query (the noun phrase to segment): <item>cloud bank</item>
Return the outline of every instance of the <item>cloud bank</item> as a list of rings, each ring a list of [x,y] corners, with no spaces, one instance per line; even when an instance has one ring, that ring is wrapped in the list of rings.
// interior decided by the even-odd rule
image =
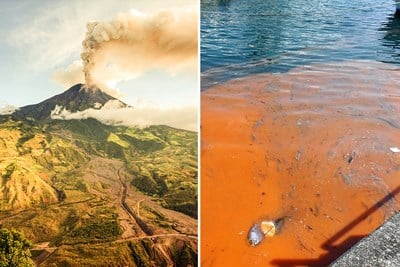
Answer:
[[[162,109],[154,107],[130,108],[121,108],[119,104],[115,102],[117,100],[111,100],[104,105],[101,109],[96,109],[90,108],[83,111],[75,112],[73,113],[60,106],[56,106],[54,110],[51,113],[51,118],[63,120],[80,119],[94,118],[106,124],[113,125],[122,125],[129,126],[146,127],[152,125],[167,125],[175,128],[193,131],[197,131],[197,108],[193,107],[184,107],[172,109]]]

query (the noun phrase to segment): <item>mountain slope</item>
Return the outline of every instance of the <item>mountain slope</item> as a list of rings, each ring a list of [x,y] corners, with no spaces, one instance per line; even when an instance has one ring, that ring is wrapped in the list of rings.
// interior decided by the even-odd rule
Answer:
[[[87,88],[82,84],[76,84],[69,89],[62,93],[37,104],[22,107],[14,112],[14,116],[19,119],[23,119],[29,117],[39,120],[50,119],[51,112],[55,111],[56,107],[63,108],[71,112],[82,111],[89,108],[99,109],[105,105],[109,101],[113,100],[118,101],[121,107],[127,107],[128,105],[95,87]]]
[[[3,227],[9,228],[13,227],[22,230],[28,238],[37,244],[34,257],[41,266],[101,266],[105,263],[109,266],[159,266],[166,263],[178,266],[197,265],[197,133],[164,126],[152,126],[145,128],[106,125],[94,119],[76,120],[53,120],[49,115],[56,106],[69,107],[72,111],[112,100],[117,100],[94,90],[86,91],[79,85],[58,96],[53,97],[38,104],[22,108],[16,114],[0,117],[0,221]]]

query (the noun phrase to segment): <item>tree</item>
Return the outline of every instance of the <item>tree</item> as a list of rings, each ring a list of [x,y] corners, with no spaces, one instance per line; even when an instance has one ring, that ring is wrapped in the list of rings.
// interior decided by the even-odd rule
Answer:
[[[14,229],[9,230],[4,228],[0,229],[0,267],[33,267],[34,265],[30,257],[31,257],[30,249],[32,246],[31,242],[26,239],[22,233]]]

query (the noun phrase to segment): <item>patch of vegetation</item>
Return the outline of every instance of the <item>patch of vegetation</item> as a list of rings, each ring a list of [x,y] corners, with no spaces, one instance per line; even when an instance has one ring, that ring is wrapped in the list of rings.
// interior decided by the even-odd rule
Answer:
[[[10,230],[3,228],[0,231],[0,266],[16,266],[26,267],[35,266],[30,258],[31,256],[30,249],[33,245],[24,237],[23,233],[13,229]]]
[[[158,196],[161,200],[163,207],[184,213],[194,218],[197,218],[197,173],[185,167],[180,170],[176,170],[181,163],[173,162],[172,163],[158,164],[142,166],[140,168],[140,172],[133,175],[131,182],[132,185],[141,191],[153,196]],[[186,173],[182,170],[186,169]]]
[[[80,180],[75,184],[76,187],[79,191],[88,193],[90,191],[90,187],[88,183],[86,181]]]
[[[150,132],[154,135],[158,137],[171,145],[184,147],[190,149],[190,154],[197,154],[197,134],[198,133],[184,130],[180,130],[167,126],[151,126],[145,129]]]
[[[11,163],[5,167],[3,172],[2,175],[3,181],[3,183],[4,185],[11,176],[14,172],[16,168],[15,163],[13,162]]]
[[[110,185],[103,182],[97,181],[96,180],[93,184],[93,189],[94,189],[100,192],[104,193],[106,189],[110,188]]]
[[[49,130],[56,132],[62,129],[69,130],[74,134],[77,139],[97,141],[102,140],[106,140],[110,132],[109,126],[105,125],[98,121],[94,119],[89,118],[84,120],[51,120]]]
[[[16,144],[17,149],[18,148],[22,147],[23,144],[29,140],[35,137],[35,134],[31,132],[23,132],[23,135],[21,135]]]
[[[122,136],[123,138],[129,142],[140,151],[149,152],[157,151],[158,150],[162,149],[166,146],[165,142],[156,136],[149,132],[136,128],[134,129],[129,129],[124,132]]]
[[[108,142],[112,142],[124,148],[128,148],[129,147],[129,143],[125,142],[127,141],[122,140],[118,137],[119,136],[113,133],[110,133],[107,139]]]
[[[146,240],[145,240],[141,242],[131,242],[129,243],[129,247],[132,251],[132,256],[134,259],[136,266],[151,266],[151,259],[146,249]]]
[[[104,144],[99,144],[98,148],[99,150],[103,150],[109,157],[120,159],[125,159],[125,155],[123,147],[113,142],[108,142]]]
[[[158,186],[156,182],[153,178],[151,174],[151,173],[146,170],[144,170],[139,174],[132,179],[132,185],[133,185],[141,191],[146,193],[150,195],[158,194],[159,192]]]
[[[73,240],[73,242],[87,242],[91,240],[109,240],[107,241],[115,240],[123,233],[118,222],[116,219],[104,219],[98,220],[86,222],[81,226],[73,230],[67,235],[71,238],[66,239]]]
[[[68,232],[73,229],[77,227],[77,226],[80,221],[80,216],[79,216],[77,211],[73,209],[71,209],[68,214],[65,218],[61,223],[61,227],[63,227],[66,232]]]
[[[191,243],[190,245],[188,241],[182,240],[177,240],[174,245],[172,251],[172,256],[173,260],[177,267],[178,266],[198,266],[197,257],[197,252],[193,249],[193,245]]]
[[[164,250],[165,252],[166,246],[163,239],[154,238],[150,239],[143,239],[136,241],[131,241],[129,247],[131,248],[133,257],[137,266],[153,266],[154,263],[156,263],[160,266],[167,266],[169,260],[170,260],[169,256],[167,259],[166,256],[162,250]]]
[[[163,198],[164,201],[162,205],[166,208],[175,210],[186,214],[194,218],[198,218],[198,212],[197,205],[198,201],[197,196],[197,190],[193,188],[187,187],[180,187],[174,189],[176,190],[171,190],[172,193],[165,195]]]
[[[2,218],[3,226],[9,228],[14,227],[19,229],[25,233],[26,237],[35,242],[42,242],[52,240],[58,235],[60,230],[60,226],[59,221],[63,219],[67,214],[68,210],[64,211],[57,209],[46,207],[48,208],[40,208],[29,210],[24,211],[14,216],[9,219],[5,218]]]
[[[44,267],[73,266],[85,266],[89,267],[106,266],[114,267],[125,266],[136,266],[131,255],[131,251],[127,243],[121,242],[123,243],[113,243],[91,244],[84,244],[69,246],[71,245],[64,245],[58,248],[50,258],[40,265]]]
[[[159,225],[166,222],[167,219],[166,218],[164,215],[148,206],[143,203],[143,204],[140,205],[140,216],[157,223]],[[168,225],[167,228],[169,228],[169,225],[170,224],[165,224],[162,226],[164,226]]]
[[[74,170],[67,172],[58,174],[52,177],[52,184],[55,189],[59,191],[63,191],[65,195],[65,190],[77,190],[83,192],[89,192],[90,187],[88,183],[83,180],[82,175],[79,171]]]
[[[69,143],[66,142],[57,138],[52,141],[50,148],[51,155],[48,156],[53,165],[59,165],[74,169],[78,168],[82,163],[87,162],[87,157],[83,154],[77,149]]]
[[[129,247],[132,251],[132,257],[134,258],[136,266],[154,266],[154,262],[156,262],[158,266],[167,266],[170,259],[174,262],[174,266],[180,267],[193,266],[198,266],[197,259],[196,244],[191,244],[191,242],[187,240],[176,238],[178,239],[171,239],[167,241],[161,238],[156,238],[152,239],[144,239],[130,242]],[[163,251],[167,251],[172,254],[167,256],[169,257],[167,260],[166,255]]]
[[[77,201],[70,203],[65,203],[44,208],[40,208],[23,211],[17,215],[13,216],[9,218],[5,217],[1,218],[4,227],[17,227],[25,232],[26,236],[34,242],[41,242],[50,241],[58,246],[62,244],[69,244],[94,242],[97,240],[108,241],[112,241],[118,238],[122,232],[120,228],[117,215],[112,207],[107,206],[107,202],[101,201],[94,199],[89,201],[76,199]]]

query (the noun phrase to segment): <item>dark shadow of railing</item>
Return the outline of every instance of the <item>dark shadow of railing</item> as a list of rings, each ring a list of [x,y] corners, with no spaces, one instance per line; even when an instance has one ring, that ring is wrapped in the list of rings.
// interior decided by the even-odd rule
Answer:
[[[323,243],[320,247],[327,251],[327,252],[314,259],[275,259],[271,261],[272,265],[284,267],[305,266],[326,266],[331,263],[346,251],[366,236],[360,235],[350,236],[338,245],[332,245],[341,238],[347,233],[378,210],[384,205],[393,199],[400,191],[400,186],[399,186],[373,205],[372,207],[368,209]]]

